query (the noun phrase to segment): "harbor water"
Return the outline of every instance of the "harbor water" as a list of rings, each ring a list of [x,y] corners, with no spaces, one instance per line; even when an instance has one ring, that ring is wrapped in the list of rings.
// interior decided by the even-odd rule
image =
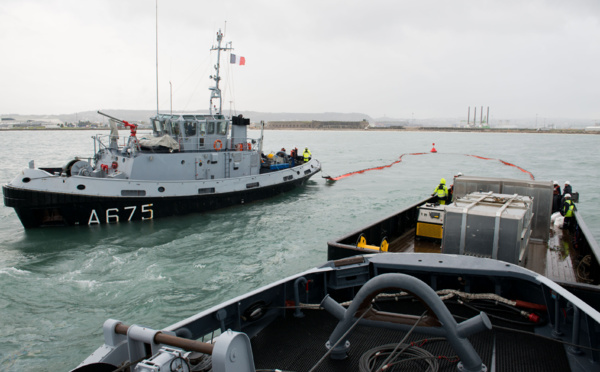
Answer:
[[[13,209],[0,205],[0,371],[69,371],[102,344],[102,324],[108,318],[159,329],[232,297],[324,262],[326,258],[326,242],[362,226],[389,215],[430,195],[442,176],[450,182],[459,171],[466,175],[530,179],[529,174],[496,159],[500,159],[531,172],[537,180],[557,180],[562,187],[567,179],[581,196],[577,207],[596,239],[600,238],[600,156],[598,152],[599,136],[591,135],[379,131],[265,131],[264,152],[309,147],[313,156],[322,162],[322,172],[295,191],[266,200],[203,214],[103,226],[31,229],[25,232]],[[3,131],[0,135],[2,154],[0,161],[0,183],[7,183],[34,159],[36,166],[61,166],[76,155],[85,158],[93,156],[92,131]],[[426,153],[419,155],[406,155],[395,165],[354,175],[332,183],[321,178],[391,164],[403,154]],[[250,137],[259,138],[260,132],[250,130]],[[438,152],[429,154],[433,142]]]

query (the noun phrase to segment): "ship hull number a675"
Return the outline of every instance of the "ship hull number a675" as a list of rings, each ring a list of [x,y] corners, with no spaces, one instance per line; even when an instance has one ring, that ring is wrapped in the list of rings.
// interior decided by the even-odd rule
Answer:
[[[119,208],[110,208],[106,209],[105,216],[99,216],[95,209],[92,210],[88,221],[88,225],[98,224],[105,223],[118,223],[120,219],[119,215],[120,213]],[[145,204],[140,206],[138,214],[141,214],[141,216],[136,216],[137,206],[129,206],[122,208],[125,214],[124,218],[127,218],[127,221],[131,221],[135,219],[148,220],[153,219],[153,212],[152,208],[153,204]],[[106,219],[103,221],[101,221],[101,217]]]

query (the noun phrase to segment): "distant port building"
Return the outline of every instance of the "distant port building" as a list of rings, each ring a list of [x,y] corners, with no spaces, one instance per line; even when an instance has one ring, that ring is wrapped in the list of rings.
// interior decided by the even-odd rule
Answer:
[[[373,129],[402,129],[408,126],[410,126],[410,124],[408,120],[393,120],[389,121],[375,121],[374,126],[373,124]]]
[[[271,121],[266,123],[265,129],[277,129],[282,130],[289,129],[300,130],[298,129],[311,130],[364,130],[369,126],[369,122],[365,120],[361,121]]]
[[[37,119],[17,119],[10,117],[2,117],[0,120],[0,129],[34,129],[53,128],[57,128],[62,122],[58,119],[51,118]]]

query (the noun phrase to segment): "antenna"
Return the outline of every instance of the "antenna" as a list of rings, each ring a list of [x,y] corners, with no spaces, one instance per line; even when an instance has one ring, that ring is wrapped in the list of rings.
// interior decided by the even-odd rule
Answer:
[[[221,78],[219,74],[220,70],[220,52],[223,51],[233,50],[231,41],[227,43],[224,47],[220,46],[223,38],[223,34],[220,29],[217,33],[217,46],[213,46],[210,51],[217,50],[217,62],[215,66],[216,74],[209,77],[215,81],[215,86],[208,89],[211,90],[210,105],[209,104],[210,111],[210,115],[214,114],[213,113],[213,99],[219,99],[219,104],[218,111],[215,106],[216,114],[222,114],[222,102],[221,91],[219,87],[219,82]]]
[[[158,0],[156,0],[156,84],[157,112],[157,116],[159,113],[159,85],[158,64]]]

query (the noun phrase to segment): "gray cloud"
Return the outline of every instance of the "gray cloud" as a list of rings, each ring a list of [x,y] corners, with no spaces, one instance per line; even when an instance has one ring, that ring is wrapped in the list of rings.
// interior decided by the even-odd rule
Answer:
[[[174,109],[206,109],[209,93],[207,88],[216,56],[208,54],[217,30],[227,23],[226,40],[232,40],[236,53],[247,58],[247,66],[224,66],[226,102],[241,110],[284,112],[362,112],[372,116],[409,117],[441,117],[464,116],[468,106],[490,106],[495,117],[502,118],[545,116],[595,119],[600,116],[597,91],[600,81],[600,5],[599,1],[452,1],[314,1],[206,1],[178,0],[159,2],[159,83],[161,107],[169,106],[169,81],[173,83]],[[62,113],[100,109],[151,109],[156,107],[155,41],[155,1],[5,0],[0,6],[0,44],[5,52],[0,61],[0,113]]]

